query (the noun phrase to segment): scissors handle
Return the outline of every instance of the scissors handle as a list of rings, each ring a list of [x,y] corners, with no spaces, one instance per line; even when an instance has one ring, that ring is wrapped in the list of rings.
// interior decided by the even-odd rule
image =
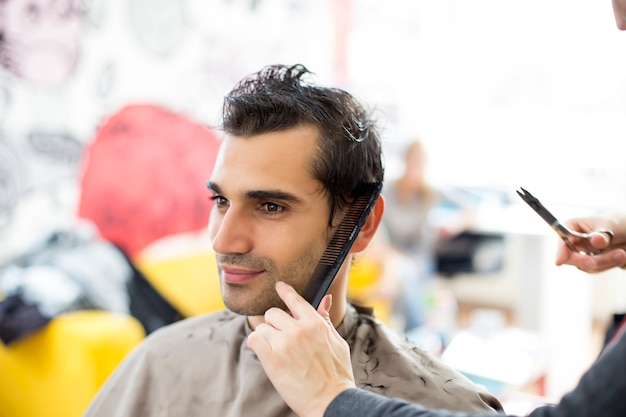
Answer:
[[[614,236],[613,231],[606,229],[599,229],[589,233],[578,232],[570,229],[559,223],[555,230],[558,228],[557,232],[571,251],[586,255],[595,255],[604,251],[595,247],[591,243],[591,238],[602,233],[607,235],[609,239],[609,246]]]

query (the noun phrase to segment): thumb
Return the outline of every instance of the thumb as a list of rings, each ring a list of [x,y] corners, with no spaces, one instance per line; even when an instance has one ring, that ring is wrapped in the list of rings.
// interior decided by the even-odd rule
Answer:
[[[600,229],[592,233],[591,242],[593,246],[602,249],[609,247],[612,242],[613,238],[613,232],[604,229]]]

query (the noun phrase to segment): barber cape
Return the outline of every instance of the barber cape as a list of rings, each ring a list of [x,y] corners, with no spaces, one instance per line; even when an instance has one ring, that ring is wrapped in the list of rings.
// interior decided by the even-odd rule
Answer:
[[[225,310],[203,316],[193,317],[162,328],[154,332],[127,357],[103,386],[87,411],[84,417],[120,417],[211,416],[230,417],[253,416],[295,416],[276,391],[266,375],[258,358],[246,345],[246,338],[251,332],[245,316]],[[367,390],[421,404],[427,407],[472,412],[495,413],[503,408],[496,398],[439,360],[398,335],[365,311],[349,305],[347,313],[338,331],[348,342],[351,348],[354,374],[358,386]]]

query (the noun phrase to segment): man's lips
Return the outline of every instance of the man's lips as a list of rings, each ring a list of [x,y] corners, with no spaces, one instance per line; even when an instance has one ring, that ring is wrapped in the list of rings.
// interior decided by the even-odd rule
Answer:
[[[219,265],[222,275],[224,282],[229,283],[242,283],[250,281],[258,277],[263,271],[252,270],[234,266],[223,265]]]

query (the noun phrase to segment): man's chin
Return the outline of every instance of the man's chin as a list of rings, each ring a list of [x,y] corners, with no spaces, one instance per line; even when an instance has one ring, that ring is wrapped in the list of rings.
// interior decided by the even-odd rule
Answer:
[[[262,303],[263,304],[255,303],[240,303],[228,302],[226,299],[224,302],[225,306],[231,311],[237,314],[248,316],[262,316],[271,308],[275,307],[283,310],[287,310],[286,306],[280,299],[276,302]]]

